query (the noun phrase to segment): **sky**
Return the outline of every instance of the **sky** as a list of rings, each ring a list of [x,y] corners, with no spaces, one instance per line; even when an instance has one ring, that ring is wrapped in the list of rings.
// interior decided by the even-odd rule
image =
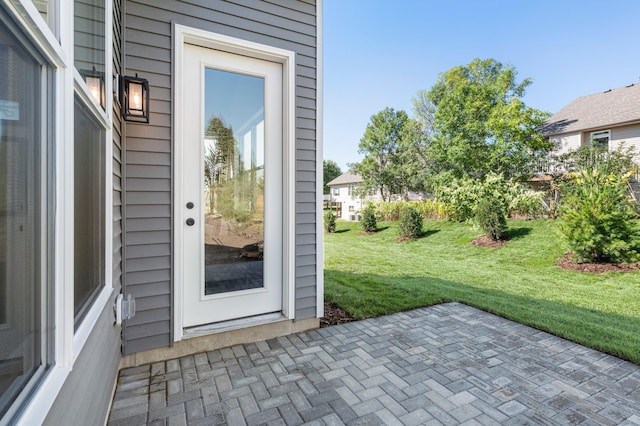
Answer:
[[[578,97],[640,82],[640,0],[323,0],[324,120],[324,159],[336,161],[343,171],[348,171],[348,164],[359,162],[363,158],[358,152],[358,144],[372,115],[387,107],[404,110],[413,117],[412,98],[419,90],[431,88],[440,74],[455,66],[467,64],[476,58],[493,58],[506,65],[513,65],[518,72],[517,82],[529,77],[534,81],[528,88],[523,101],[529,106],[553,113]]]

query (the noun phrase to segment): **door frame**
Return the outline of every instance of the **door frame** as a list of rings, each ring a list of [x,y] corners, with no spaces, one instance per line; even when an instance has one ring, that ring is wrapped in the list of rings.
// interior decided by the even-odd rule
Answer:
[[[282,64],[283,84],[283,121],[282,126],[283,146],[283,207],[283,242],[282,265],[283,269],[282,298],[283,316],[288,319],[293,319],[295,312],[295,52],[173,23],[174,46],[172,59],[173,115],[173,209],[173,307],[172,311],[173,327],[173,341],[179,341],[184,338],[183,317],[183,253],[181,249],[184,243],[183,227],[182,223],[185,219],[183,206],[186,201],[182,195],[183,127],[182,107],[186,101],[181,84],[183,79],[182,70],[185,43],[218,50]],[[239,321],[240,325],[245,321],[250,325],[252,318]]]

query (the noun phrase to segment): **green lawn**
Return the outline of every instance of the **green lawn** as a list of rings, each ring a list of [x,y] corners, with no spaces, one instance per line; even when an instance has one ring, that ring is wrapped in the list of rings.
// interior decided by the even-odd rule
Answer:
[[[565,251],[556,233],[554,221],[509,221],[512,241],[500,248],[483,248],[472,245],[470,241],[481,233],[468,225],[443,221],[425,221],[423,238],[413,241],[397,243],[396,223],[388,222],[380,223],[378,234],[360,235],[359,224],[338,221],[336,234],[325,234],[325,299],[338,305],[359,319],[391,313],[448,301],[458,301],[491,312],[640,364],[640,272],[594,274],[565,271],[553,265]]]

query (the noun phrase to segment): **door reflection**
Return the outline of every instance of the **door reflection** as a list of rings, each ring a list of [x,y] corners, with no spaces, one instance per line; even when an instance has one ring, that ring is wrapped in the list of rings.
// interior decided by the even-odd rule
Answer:
[[[264,286],[264,184],[264,78],[207,68],[205,72],[205,135],[203,151],[204,171],[204,197],[205,295],[260,288]]]

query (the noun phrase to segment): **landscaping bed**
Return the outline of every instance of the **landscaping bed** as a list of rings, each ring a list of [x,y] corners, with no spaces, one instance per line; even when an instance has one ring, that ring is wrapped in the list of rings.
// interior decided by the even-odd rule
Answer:
[[[564,258],[566,250],[556,232],[554,220],[511,220],[509,224],[509,240],[500,247],[475,246],[472,241],[482,233],[467,224],[444,221],[425,221],[423,236],[412,241],[396,242],[397,234],[396,222],[384,222],[379,225],[380,231],[371,235],[362,235],[357,223],[337,222],[338,233],[325,235],[325,298],[358,319],[393,313],[449,301],[459,301],[640,364],[640,271],[631,267],[625,272],[610,272],[621,269],[618,265],[600,273],[578,270],[565,270],[556,264]]]

